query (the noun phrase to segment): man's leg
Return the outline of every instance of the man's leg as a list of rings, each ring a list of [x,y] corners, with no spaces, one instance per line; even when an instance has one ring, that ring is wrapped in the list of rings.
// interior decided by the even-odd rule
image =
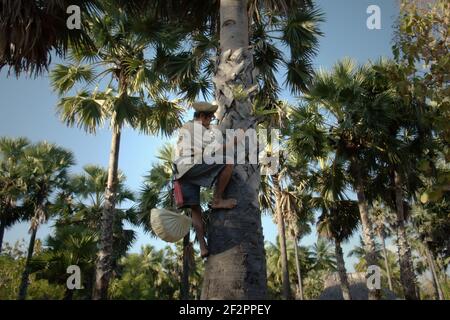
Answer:
[[[220,173],[216,184],[216,188],[213,197],[212,208],[221,208],[230,209],[236,206],[237,202],[236,200],[231,198],[225,200],[223,197],[224,192],[231,178],[233,170],[234,164],[226,164],[224,168]]]
[[[193,225],[197,235],[197,238],[199,242],[201,252],[201,256],[204,257],[208,255],[208,251],[205,240],[204,233],[203,223],[202,218],[202,214],[201,207],[198,205],[192,205],[191,207],[192,213],[192,217]]]

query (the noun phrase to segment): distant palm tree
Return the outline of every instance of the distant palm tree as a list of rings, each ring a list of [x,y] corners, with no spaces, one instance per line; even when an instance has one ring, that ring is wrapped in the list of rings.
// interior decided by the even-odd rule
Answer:
[[[413,206],[411,219],[414,227],[415,233],[418,237],[411,241],[415,248],[421,255],[425,257],[426,263],[431,274],[435,298],[437,300],[445,300],[445,295],[442,284],[447,282],[446,277],[446,271],[447,267],[450,262],[446,245],[450,242],[447,235],[450,228],[450,223],[448,218],[450,205],[448,200],[444,197],[442,201],[433,203],[421,204],[417,204]],[[437,263],[440,259],[441,263]]]
[[[94,289],[94,299],[106,299],[109,280],[111,275],[112,231],[118,169],[119,151],[122,129],[127,125],[145,133],[159,133],[170,135],[181,123],[181,109],[177,101],[170,101],[164,96],[168,88],[162,84],[162,79],[158,74],[158,59],[149,60],[144,57],[146,50],[157,49],[164,45],[163,40],[168,38],[160,29],[150,35],[139,31],[146,22],[112,5],[104,8],[106,14],[100,17],[94,16],[89,19],[90,29],[89,33],[95,47],[74,48],[70,53],[74,62],[67,65],[57,65],[51,74],[53,87],[62,95],[67,95],[77,82],[84,83],[85,87],[93,86],[93,91],[83,89],[75,95],[62,97],[58,105],[58,110],[63,121],[70,126],[78,126],[91,133],[95,133],[98,128],[108,121],[112,132],[112,137],[102,221],[96,285]],[[101,80],[108,76],[109,83],[103,91],[99,89],[104,86]]]
[[[379,202],[375,202],[371,209],[371,216],[373,217],[375,234],[377,234],[381,242],[384,262],[385,266],[385,270],[387,274],[389,290],[393,291],[393,287],[392,282],[390,267],[389,266],[386,245],[386,237],[388,237],[390,233],[389,229],[388,224],[392,215],[388,208],[383,208]]]
[[[324,161],[320,161],[319,171],[315,173],[315,187],[319,193],[319,197],[315,198],[316,207],[320,208],[322,213],[317,222],[317,228],[319,235],[334,241],[337,266],[342,293],[345,300],[351,300],[350,289],[342,250],[341,243],[349,239],[356,230],[359,224],[359,213],[356,201],[348,200],[344,195],[345,188],[347,180],[342,163],[337,159],[332,159],[329,164]]]
[[[334,240],[335,246],[335,252],[337,263],[338,272],[340,279],[341,287],[344,299],[347,300],[351,300],[352,298],[350,293],[350,289],[341,246],[342,242],[350,238],[356,229],[359,223],[357,204],[355,201],[345,200],[340,200],[335,202],[331,208],[325,209],[319,218],[318,223],[318,228],[319,234],[326,237]]]
[[[391,278],[392,289],[388,289],[394,292],[399,296],[403,295],[402,294],[402,286],[400,280],[400,271],[398,263],[398,257],[395,253],[388,249],[387,248],[385,254],[386,258],[385,260],[383,256],[383,259],[385,261],[384,268],[382,268],[383,276],[382,281],[386,280],[387,287],[389,284],[389,277]],[[367,273],[367,263],[365,259],[366,254],[365,250],[364,243],[361,237],[360,237],[358,246],[357,244],[349,251],[347,256],[356,258],[358,260],[354,266],[356,272],[360,272]],[[382,250],[377,245],[377,252],[380,252]],[[389,275],[388,274],[387,270],[389,270]],[[380,263],[381,266],[381,260]]]
[[[84,226],[89,231],[94,233],[100,239],[101,224],[101,220],[105,198],[104,197],[104,187],[108,177],[108,173],[106,169],[102,167],[94,165],[85,165],[82,173],[70,176],[70,178],[59,195],[53,207],[54,211],[59,214],[59,218],[56,222],[57,226],[74,226],[72,225]],[[117,270],[117,262],[127,251],[131,246],[136,237],[135,230],[125,228],[125,223],[137,226],[138,222],[137,213],[132,204],[135,200],[135,195],[125,184],[126,176],[119,171],[118,176],[118,181],[116,187],[116,205],[113,221],[112,239],[112,266],[113,270]],[[130,203],[127,209],[118,208],[118,206]]]
[[[7,138],[0,138],[0,252],[1,254],[4,234],[5,230],[13,225],[22,218],[24,218],[24,212],[17,205],[18,200],[23,197],[23,194],[26,189],[25,181],[21,174],[20,166],[24,158],[24,154],[25,148],[29,145],[29,141],[25,138],[19,138],[15,139]]]
[[[395,110],[395,98],[391,90],[386,90],[378,86],[374,74],[375,67],[371,64],[360,66],[350,59],[345,59],[336,63],[330,72],[320,71],[315,76],[304,100],[309,107],[327,115],[327,121],[322,121],[320,130],[314,129],[314,133],[326,132],[326,144],[345,165],[350,177],[349,182],[357,196],[363,237],[366,248],[367,260],[369,264],[375,264],[378,259],[375,253],[375,243],[372,224],[369,214],[369,200],[368,196],[370,173],[374,171],[378,163],[376,158],[377,150],[374,146],[381,144],[390,134],[390,128],[395,125],[398,115]],[[369,290],[369,299],[379,299],[381,292],[377,290]]]
[[[113,299],[157,299],[166,298],[162,289],[166,270],[164,270],[164,252],[156,249],[150,245],[146,245],[141,248],[140,254],[134,253],[130,253],[123,257],[120,262],[121,275],[112,282],[111,287],[111,295]]]
[[[366,252],[364,247],[364,243],[362,237],[359,237],[359,245],[355,245],[349,252],[347,256],[350,257],[354,257],[359,260],[355,266],[355,270],[359,272],[364,272],[366,271],[368,266],[366,260],[365,261]]]
[[[47,280],[51,283],[59,284],[66,287],[63,300],[72,300],[75,289],[69,289],[66,285],[68,275],[67,270],[68,266],[75,265],[79,267],[82,271],[82,292],[85,292],[86,297],[90,297],[89,289],[92,289],[92,276],[95,270],[95,264],[98,236],[91,230],[82,225],[63,225],[56,226],[54,234],[47,237],[45,244],[46,248],[43,252],[34,257],[31,262],[31,272],[36,274],[37,279],[42,278]]]
[[[33,212],[30,228],[31,236],[24,270],[22,275],[18,298],[22,300],[26,298],[30,271],[30,264],[33,254],[37,231],[40,224],[46,222],[51,213],[49,209],[50,205],[50,197],[60,188],[64,186],[68,177],[68,170],[74,163],[74,158],[72,153],[62,148],[50,143],[44,142],[28,147],[25,151],[23,164],[21,168],[23,171],[22,175],[26,180],[26,196],[24,200],[32,208]]]
[[[334,271],[336,270],[336,257],[331,246],[330,242],[323,238],[319,238],[316,243],[311,246],[311,257],[314,261],[313,268],[317,270]]]
[[[282,266],[282,254],[279,243],[281,242],[277,241],[275,243],[267,242],[265,246],[267,257],[267,268],[268,283],[271,294],[271,298],[278,298],[285,299],[283,289],[283,274],[279,272],[279,271]],[[287,256],[288,266],[287,268],[290,274],[290,277],[295,278],[296,255],[293,241],[287,241]],[[306,275],[306,271],[311,269],[313,261],[310,256],[309,248],[301,247],[298,250],[298,262],[302,264]]]
[[[287,228],[291,238],[294,248],[298,285],[297,292],[300,300],[303,300],[303,292],[301,264],[299,254],[299,243],[302,238],[311,232],[311,224],[314,220],[314,213],[311,204],[312,196],[303,190],[299,190],[298,192],[294,192],[284,191],[282,197],[281,202],[282,209],[286,216]]]

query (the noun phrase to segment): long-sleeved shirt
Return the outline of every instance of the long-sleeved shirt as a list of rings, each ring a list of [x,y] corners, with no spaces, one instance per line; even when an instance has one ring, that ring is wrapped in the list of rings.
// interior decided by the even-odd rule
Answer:
[[[192,120],[185,123],[181,129],[180,127],[177,144],[175,150],[175,156],[174,163],[176,166],[175,178],[178,179],[182,177],[186,172],[196,164],[204,163],[208,163],[208,160],[205,161],[205,154],[210,155],[222,149],[222,137],[219,130],[215,127],[208,128],[204,127],[200,121]]]

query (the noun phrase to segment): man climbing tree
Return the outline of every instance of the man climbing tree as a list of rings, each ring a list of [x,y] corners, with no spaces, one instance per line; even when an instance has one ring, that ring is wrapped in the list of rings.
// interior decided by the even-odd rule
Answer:
[[[194,119],[186,123],[180,130],[175,157],[175,197],[178,208],[191,208],[193,224],[196,231],[200,246],[202,258],[206,258],[209,254],[204,237],[204,230],[201,216],[202,212],[200,204],[200,187],[210,187],[217,181],[211,205],[211,209],[230,209],[236,206],[236,200],[231,198],[229,199],[224,199],[223,195],[232,175],[233,168],[233,164],[221,158],[220,161],[208,164],[205,160],[205,148],[215,143],[215,151],[220,151],[221,155],[228,145],[219,145],[218,138],[211,129],[211,122],[214,118],[214,114],[218,107],[206,102],[197,102],[192,105],[195,110]]]

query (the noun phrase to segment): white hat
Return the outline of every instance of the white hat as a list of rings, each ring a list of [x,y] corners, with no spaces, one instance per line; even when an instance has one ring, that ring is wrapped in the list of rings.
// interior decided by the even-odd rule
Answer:
[[[214,113],[217,111],[218,107],[219,106],[206,102],[194,102],[192,105],[195,111],[200,112]]]

